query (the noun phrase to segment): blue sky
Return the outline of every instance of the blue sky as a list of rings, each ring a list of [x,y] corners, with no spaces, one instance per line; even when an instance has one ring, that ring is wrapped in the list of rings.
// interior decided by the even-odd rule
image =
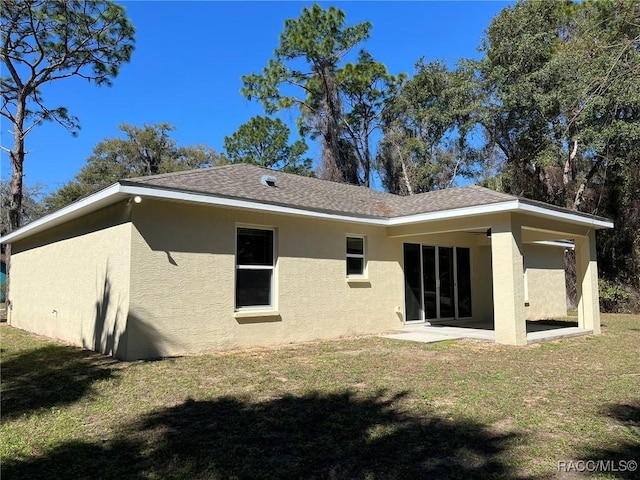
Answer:
[[[73,137],[61,126],[51,123],[36,127],[26,138],[25,182],[29,185],[43,184],[47,190],[54,190],[73,178],[98,142],[108,137],[119,136],[118,125],[123,122],[134,124],[169,122],[177,128],[171,135],[179,145],[207,144],[222,152],[223,139],[255,115],[264,114],[260,104],[246,100],[240,93],[242,75],[260,71],[274,52],[285,19],[297,17],[304,6],[311,6],[313,2],[188,2],[138,1],[122,3],[136,28],[136,47],[131,62],[123,66],[112,87],[97,87],[81,79],[67,79],[43,87],[42,92],[49,107],[67,106],[71,115],[79,116],[81,127],[78,137]],[[479,57],[478,48],[484,31],[493,17],[511,2],[463,1],[424,2],[319,2],[324,8],[333,5],[345,10],[347,25],[367,20],[373,23],[370,39],[362,45],[392,73],[412,73],[415,62],[422,56],[428,61],[439,59],[452,65],[460,58]],[[2,146],[11,148],[10,126],[2,116]],[[4,180],[11,175],[8,154],[2,152],[1,175]],[[295,111],[281,117],[293,126]]]

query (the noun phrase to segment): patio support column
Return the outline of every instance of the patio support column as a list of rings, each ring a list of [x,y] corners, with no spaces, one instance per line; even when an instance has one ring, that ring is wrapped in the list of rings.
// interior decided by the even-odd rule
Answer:
[[[575,238],[576,275],[577,279],[578,311],[578,326],[583,329],[592,330],[594,334],[601,334],[600,320],[597,264],[595,234],[595,230],[591,230],[587,236]]]
[[[511,214],[505,214],[499,222],[492,224],[491,231],[492,271],[495,343],[513,345],[526,345],[526,325],[524,303],[524,293],[522,231],[520,222]]]

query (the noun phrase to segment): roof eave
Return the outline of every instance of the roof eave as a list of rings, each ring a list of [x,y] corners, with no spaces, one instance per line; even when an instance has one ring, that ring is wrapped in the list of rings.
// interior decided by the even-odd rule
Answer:
[[[581,215],[567,211],[561,211],[533,205],[515,199],[488,204],[444,210],[432,212],[395,217],[388,219],[389,226],[416,224],[471,216],[502,213],[517,212],[548,218],[565,221],[574,224],[600,229],[613,228],[614,224],[609,220],[598,217]]]
[[[596,229],[608,229],[614,227],[614,223],[607,219],[590,215],[588,216],[570,212],[571,211],[561,211],[536,205],[532,205],[519,200],[518,203],[518,211],[536,216],[539,216],[548,218],[550,217],[559,220],[563,220],[575,224],[590,227]]]
[[[52,213],[30,223],[0,238],[0,243],[11,243],[72,220],[115,203],[126,198],[121,189],[121,185],[117,183],[108,187],[60,209]]]
[[[330,220],[372,225],[387,226],[405,225],[479,215],[506,212],[522,212],[527,214],[560,220],[597,229],[613,228],[613,222],[597,217],[580,215],[569,212],[555,210],[529,204],[516,199],[502,202],[395,217],[367,217],[318,211],[293,207],[263,203],[247,200],[187,192],[170,189],[162,189],[139,185],[132,182],[123,181],[115,184],[29,224],[1,238],[0,243],[11,243],[105,207],[132,196],[136,196],[243,209]]]
[[[169,189],[136,185],[131,182],[124,182],[120,190],[127,195],[192,203],[196,203],[223,207],[254,210],[282,214],[317,218],[322,219],[383,226],[387,224],[387,217],[369,217],[320,211],[255,201],[219,196],[203,193],[188,192]]]

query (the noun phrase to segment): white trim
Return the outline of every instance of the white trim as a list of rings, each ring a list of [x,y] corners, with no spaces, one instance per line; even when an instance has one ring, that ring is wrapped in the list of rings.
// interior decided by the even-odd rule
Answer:
[[[519,201],[519,210],[539,216],[548,217],[552,217],[575,223],[591,226],[597,226],[603,228],[614,228],[614,222],[593,218],[589,218],[571,213],[558,211],[551,208],[545,208],[528,204]]]
[[[356,280],[361,279],[368,280],[367,272],[366,249],[366,236],[359,234],[346,234],[345,239],[345,265],[348,270],[348,258],[355,258],[362,259],[362,272],[355,274],[350,274],[346,273],[346,278]],[[362,240],[362,254],[358,254],[348,253],[348,241],[350,238]]]
[[[121,188],[120,184],[115,184],[65,207],[53,213],[31,222],[25,226],[0,238],[0,243],[8,243],[14,240],[23,238],[29,234],[34,234],[49,228],[81,216],[85,214],[85,211],[94,211],[105,206],[115,203],[119,200],[124,200],[128,197],[121,195]]]
[[[31,223],[1,238],[0,242],[5,243],[21,239],[36,233],[125,199],[131,196],[135,196],[202,204],[251,210],[361,224],[385,226],[400,226],[473,216],[506,212],[521,212],[541,217],[558,219],[575,224],[600,228],[613,228],[613,222],[556,210],[527,204],[517,199],[483,205],[388,218],[374,218],[361,216],[321,212],[302,208],[267,204],[249,200],[245,200],[156,188],[126,185],[117,183],[98,192]]]
[[[235,311],[233,315],[235,319],[256,318],[275,317],[279,317],[280,313],[276,310],[269,310],[264,308],[252,307],[244,307],[241,309]]]
[[[573,242],[567,241],[536,241],[531,243],[534,243],[532,244],[541,245],[559,247],[561,247],[567,249],[575,249],[575,245]]]
[[[394,226],[407,225],[442,220],[493,213],[517,211],[518,200],[513,200],[494,204],[460,208],[419,214],[396,217],[389,218],[387,221],[387,226]]]
[[[446,220],[463,217],[506,212],[516,212],[520,211],[538,216],[558,218],[573,223],[590,226],[595,226],[603,228],[614,228],[613,222],[593,218],[589,218],[579,215],[567,212],[561,212],[553,209],[530,205],[516,199],[491,204],[474,206],[412,215],[389,218],[387,221],[388,226],[408,225],[418,223],[423,223],[441,220]]]
[[[212,196],[205,194],[199,194],[175,191],[171,190],[161,190],[153,188],[132,186],[122,186],[121,191],[130,195],[137,195],[143,197],[165,199],[186,202],[212,205],[277,213],[289,215],[306,216],[325,219],[386,226],[387,224],[387,219],[381,218],[370,218],[329,213],[307,210],[297,207],[292,207],[261,203],[254,201]]]
[[[235,224],[235,240],[234,255],[235,266],[234,279],[234,313],[265,311],[271,312],[277,309],[276,281],[276,265],[277,261],[276,240],[276,227],[262,227],[244,224]],[[270,231],[272,235],[272,265],[244,265],[238,264],[238,234],[240,229],[251,230]],[[269,304],[263,305],[257,305],[237,306],[238,270],[262,270],[266,271],[270,270],[272,272],[271,277],[269,297]],[[247,318],[241,315],[234,318]]]

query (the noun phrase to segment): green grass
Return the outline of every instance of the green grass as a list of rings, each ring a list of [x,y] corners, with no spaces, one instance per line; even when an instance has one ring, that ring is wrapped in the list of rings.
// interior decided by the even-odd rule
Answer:
[[[422,344],[372,337],[145,362],[121,363],[93,353],[54,343],[2,325],[2,421],[0,427],[0,450],[3,478],[179,479],[327,478],[388,479],[421,478],[549,478],[557,475],[557,461],[586,460],[637,460],[640,456],[640,316],[603,315],[603,334],[515,348],[469,341]],[[600,478],[635,478],[636,472],[597,473]]]

